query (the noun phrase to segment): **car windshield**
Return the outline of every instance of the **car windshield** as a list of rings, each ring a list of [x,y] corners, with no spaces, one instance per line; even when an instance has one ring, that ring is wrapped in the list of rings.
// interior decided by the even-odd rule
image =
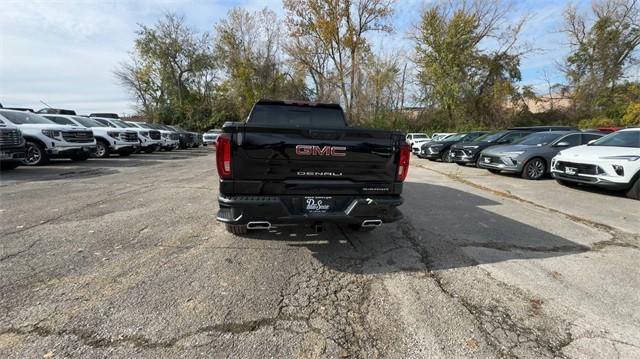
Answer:
[[[564,134],[543,132],[535,133],[524,137],[519,141],[515,141],[514,144],[523,145],[545,145],[550,143],[562,136]]]
[[[148,124],[144,123],[140,123],[139,125],[143,128],[148,129],[153,129],[153,127]]]
[[[487,133],[480,136],[473,141],[486,141],[485,139],[490,137],[496,134],[495,132],[493,133]]]
[[[120,120],[114,119],[112,119],[111,122],[115,124],[117,126],[121,128],[129,128],[132,127],[128,124]]]
[[[589,145],[593,146],[600,146],[623,147],[627,147],[640,148],[640,131],[622,131],[618,132],[615,132],[601,138]]]
[[[137,124],[138,123],[129,122],[125,122],[129,125],[131,125],[128,127],[133,127],[140,128],[142,127]]]
[[[111,126],[106,126],[100,122],[96,120],[90,118],[82,117],[74,117],[74,119],[82,125],[86,127],[109,127]]]
[[[104,119],[93,118],[95,119],[92,119],[98,122],[103,125],[100,127],[118,127],[108,121]]]
[[[427,136],[423,134],[419,135],[414,135],[413,138],[416,139],[428,139],[428,136]]]
[[[494,142],[498,140],[504,136],[507,132],[501,131],[502,132],[497,132],[488,134],[477,139],[477,141],[490,142]]]
[[[54,122],[39,115],[28,112],[0,111],[0,113],[11,122],[17,125],[26,124],[55,124]]]
[[[444,138],[444,140],[449,141],[455,141],[463,139],[463,138],[469,134],[465,133],[461,133],[459,134],[451,135],[451,136]]]

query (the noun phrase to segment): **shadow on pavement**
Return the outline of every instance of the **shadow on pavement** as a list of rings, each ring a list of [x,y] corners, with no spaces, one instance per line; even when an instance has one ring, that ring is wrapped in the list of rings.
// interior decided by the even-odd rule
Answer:
[[[404,197],[406,202],[401,208],[405,215],[404,219],[396,223],[384,225],[372,232],[362,233],[336,226],[326,226],[326,231],[319,233],[308,227],[300,226],[281,226],[266,232],[252,232],[244,237],[250,239],[286,241],[289,246],[304,247],[310,250],[317,259],[325,265],[339,271],[362,273],[383,273],[407,271],[450,269],[520,259],[556,257],[589,251],[590,248],[546,231],[492,212],[486,208],[503,205],[498,202],[470,193],[443,186],[409,182],[405,184]]]

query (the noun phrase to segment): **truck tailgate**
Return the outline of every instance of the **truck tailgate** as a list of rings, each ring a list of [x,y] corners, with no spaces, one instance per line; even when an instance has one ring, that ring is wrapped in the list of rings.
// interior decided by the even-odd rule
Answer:
[[[246,181],[242,187],[255,194],[277,194],[318,193],[349,194],[362,193],[363,188],[382,194],[389,194],[396,176],[398,147],[401,140],[401,134],[390,131],[352,128],[330,129],[288,128],[276,128],[262,125],[237,124],[223,131],[232,133],[233,139],[232,164],[242,164],[233,167],[233,181]],[[250,190],[252,181],[256,182],[260,189]]]

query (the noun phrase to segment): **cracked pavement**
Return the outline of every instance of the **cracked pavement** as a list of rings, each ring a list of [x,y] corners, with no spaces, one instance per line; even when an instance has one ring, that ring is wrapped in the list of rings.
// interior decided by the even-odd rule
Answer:
[[[481,170],[415,160],[405,187],[404,219],[369,233],[358,233],[330,225],[318,234],[307,228],[284,226],[242,237],[230,235],[215,221],[217,185],[213,153],[203,149],[74,163],[60,160],[47,167],[23,168],[0,176],[0,357],[150,357],[436,357],[525,358],[640,357],[640,239],[635,226],[640,220],[637,202],[599,192],[570,190],[580,202],[576,209],[564,202],[567,190],[549,181],[529,182],[506,176],[488,176]]]

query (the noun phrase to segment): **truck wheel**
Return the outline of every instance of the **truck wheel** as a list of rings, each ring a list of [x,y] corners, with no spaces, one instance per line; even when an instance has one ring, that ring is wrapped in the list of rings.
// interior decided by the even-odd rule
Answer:
[[[640,175],[636,175],[636,177],[635,181],[631,187],[626,193],[627,197],[633,199],[640,200]]]
[[[228,232],[237,235],[246,234],[248,231],[247,227],[244,225],[237,225],[225,224],[225,227]]]
[[[94,153],[93,154],[94,157],[99,158],[103,158],[108,157],[110,153],[109,146],[104,140],[97,140],[96,143],[96,149]]]
[[[2,161],[4,162],[0,162],[0,170],[12,170],[16,168],[20,165],[20,162],[16,161]]]
[[[29,166],[34,166],[43,165],[49,162],[50,157],[46,152],[44,148],[40,143],[31,141],[26,141],[26,156],[22,163]]]
[[[521,174],[521,178],[532,180],[538,180],[542,178],[546,172],[546,165],[543,159],[539,158],[533,158],[526,163]]]

